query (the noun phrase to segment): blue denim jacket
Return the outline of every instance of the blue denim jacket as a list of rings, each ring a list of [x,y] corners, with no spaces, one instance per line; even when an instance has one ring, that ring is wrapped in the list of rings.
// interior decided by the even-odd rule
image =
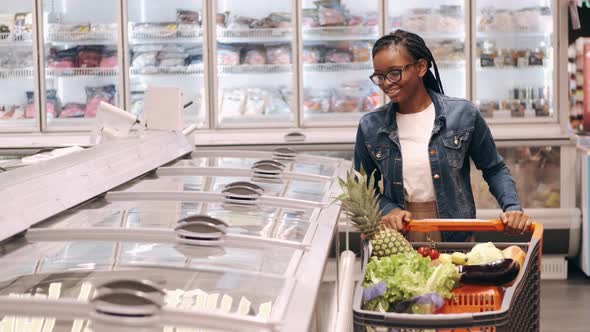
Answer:
[[[470,157],[476,166],[482,172],[491,192],[498,202],[503,211],[522,210],[514,179],[496,149],[495,143],[485,120],[475,105],[466,100],[450,97],[428,90],[435,107],[435,121],[428,150],[436,197],[436,204],[440,218],[449,218],[472,219],[476,217],[476,209],[470,179]],[[399,104],[389,103],[373,112],[364,115],[360,120],[356,139],[354,161],[355,169],[360,169],[361,163],[369,175],[375,170],[377,178],[382,178],[384,193],[379,192],[380,204],[384,215],[396,208],[405,209],[405,202],[402,169],[402,160],[395,113]],[[468,237],[468,233],[444,233],[444,241],[463,241]]]

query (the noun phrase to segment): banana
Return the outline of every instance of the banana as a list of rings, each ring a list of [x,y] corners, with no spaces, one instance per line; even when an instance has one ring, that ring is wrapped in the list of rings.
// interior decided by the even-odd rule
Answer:
[[[457,265],[465,265],[467,262],[467,257],[464,253],[458,252],[454,252],[451,256],[452,263],[456,264]]]

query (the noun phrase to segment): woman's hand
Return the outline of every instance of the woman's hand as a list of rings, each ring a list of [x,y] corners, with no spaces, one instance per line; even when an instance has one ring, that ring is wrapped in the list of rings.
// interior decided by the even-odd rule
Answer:
[[[394,229],[401,232],[404,231],[404,224],[410,221],[412,215],[411,212],[397,208],[388,213],[385,217],[384,215],[381,220],[383,224],[387,227]]]
[[[504,212],[500,214],[500,219],[505,225],[505,230],[510,233],[518,233],[522,234],[529,229],[532,224],[532,218],[523,212],[521,211],[507,211],[509,212]]]

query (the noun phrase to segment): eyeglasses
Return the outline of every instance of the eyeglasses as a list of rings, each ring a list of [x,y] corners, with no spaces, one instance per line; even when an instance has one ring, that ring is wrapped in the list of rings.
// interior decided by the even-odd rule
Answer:
[[[419,62],[417,60],[416,62],[407,64],[404,66],[400,68],[396,68],[391,70],[383,75],[381,74],[374,74],[369,77],[372,82],[376,85],[380,86],[385,84],[385,79],[389,80],[392,83],[396,83],[402,80],[402,73],[410,66],[414,65]]]

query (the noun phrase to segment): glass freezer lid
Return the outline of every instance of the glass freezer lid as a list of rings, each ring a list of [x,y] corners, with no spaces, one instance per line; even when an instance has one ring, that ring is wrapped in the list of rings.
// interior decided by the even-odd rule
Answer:
[[[143,282],[152,287],[163,295],[163,309],[182,309],[192,311],[206,311],[227,313],[243,316],[250,316],[268,319],[275,308],[281,312],[280,301],[288,291],[289,285],[284,279],[265,276],[258,276],[229,272],[194,271],[177,269],[141,268],[130,267],[126,268],[116,267],[114,269],[52,272],[48,273],[40,272],[0,280],[0,296],[17,297],[23,298],[30,297],[50,299],[54,300],[63,299],[77,300],[86,303],[97,296],[104,288],[105,284],[116,282],[122,283]],[[3,324],[7,323],[8,317],[4,317]]]
[[[229,234],[240,234],[252,236],[302,242],[310,228],[310,221],[315,218],[314,209],[289,209],[266,206],[254,206],[250,207],[231,204],[221,203],[166,201],[153,201],[109,202],[105,200],[98,200],[84,205],[72,211],[54,218],[39,227],[62,228],[102,227],[117,228],[172,228],[178,224],[180,219],[196,215],[205,215],[225,221],[229,226],[227,230]]]
[[[34,264],[36,271],[45,272],[55,272],[77,270],[109,269],[114,266],[132,267],[137,266],[149,266],[175,268],[235,270],[261,274],[282,275],[292,271],[300,256],[300,252],[291,248],[283,247],[243,247],[225,244],[221,246],[201,246],[176,243],[160,243],[129,241],[74,241],[51,242],[40,241],[23,246],[19,250],[0,258],[0,265],[4,261],[4,266],[25,260],[28,264]],[[19,271],[14,267],[8,272],[13,274]]]
[[[255,184],[263,189],[262,195],[318,202],[326,202],[331,182],[327,181],[321,182],[314,181],[286,180],[267,180],[252,177],[242,176],[175,176],[152,176],[139,178],[117,188],[117,191],[137,192],[154,191],[208,191],[219,192],[223,191],[225,187],[235,182],[250,182]]]

